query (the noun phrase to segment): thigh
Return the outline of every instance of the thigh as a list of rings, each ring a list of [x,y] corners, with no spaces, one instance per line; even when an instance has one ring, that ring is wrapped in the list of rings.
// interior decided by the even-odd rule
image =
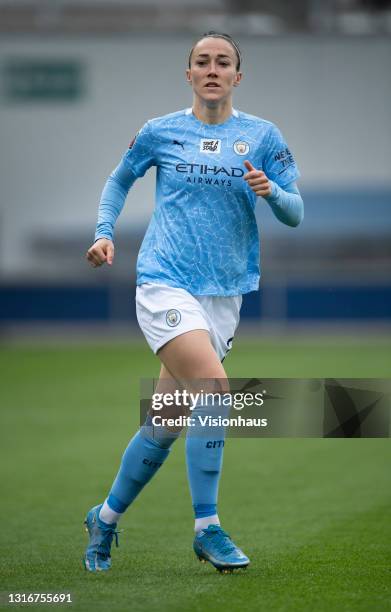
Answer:
[[[227,377],[224,369],[215,350],[212,345],[209,333],[204,330],[193,330],[174,338],[164,345],[157,353],[164,367],[161,374],[164,378],[168,374],[178,382],[182,383],[187,388],[196,391],[202,388],[206,391],[213,391],[226,390],[227,385],[226,381]]]

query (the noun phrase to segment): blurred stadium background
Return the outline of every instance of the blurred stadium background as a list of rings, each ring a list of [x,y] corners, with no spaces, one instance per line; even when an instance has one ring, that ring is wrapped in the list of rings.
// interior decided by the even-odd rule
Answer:
[[[154,171],[135,184],[116,229],[116,263],[111,270],[92,271],[83,257],[93,238],[99,198],[105,179],[145,120],[191,105],[191,92],[183,80],[187,54],[194,38],[210,28],[230,32],[241,43],[244,59],[244,78],[234,101],[236,107],[276,122],[296,156],[302,175],[300,182],[306,209],[304,224],[293,231],[275,220],[267,206],[259,202],[258,215],[261,232],[263,280],[261,292],[245,296],[241,330],[245,335],[247,322],[252,332],[282,334],[298,329],[300,333],[336,329],[339,333],[387,333],[391,320],[391,236],[390,112],[391,2],[349,0],[280,2],[245,0],[147,0],[0,0],[0,90],[2,178],[0,224],[0,326],[2,339],[49,335],[75,324],[79,334],[140,335],[135,325],[134,296],[136,253],[154,206]]]

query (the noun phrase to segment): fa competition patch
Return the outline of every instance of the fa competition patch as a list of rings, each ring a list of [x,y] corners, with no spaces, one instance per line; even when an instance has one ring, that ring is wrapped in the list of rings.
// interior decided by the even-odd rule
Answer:
[[[140,129],[133,138],[129,144],[129,149],[132,149],[133,146],[140,131]]]

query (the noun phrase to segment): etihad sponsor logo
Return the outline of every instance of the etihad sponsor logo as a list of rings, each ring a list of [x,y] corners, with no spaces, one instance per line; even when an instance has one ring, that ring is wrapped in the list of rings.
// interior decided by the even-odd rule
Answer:
[[[244,175],[244,171],[240,168],[234,167],[226,168],[218,165],[210,166],[206,164],[178,163],[176,166],[176,171],[186,175],[186,182],[191,183],[212,185],[226,187],[231,187],[232,185],[231,177],[239,178]]]
[[[242,177],[245,171],[240,168],[234,167],[226,168],[222,166],[216,166],[218,165],[211,166],[204,164],[182,163],[178,163],[176,166],[176,171],[182,173],[205,175],[211,174],[215,176],[220,175],[225,175],[231,177]]]
[[[200,142],[200,152],[207,153],[211,153],[218,154],[220,153],[221,145],[221,140],[217,139],[201,139]]]

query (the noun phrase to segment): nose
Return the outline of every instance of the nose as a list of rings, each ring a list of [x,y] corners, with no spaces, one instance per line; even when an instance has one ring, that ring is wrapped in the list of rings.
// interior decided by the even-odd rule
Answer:
[[[212,61],[210,65],[209,71],[208,74],[209,77],[216,76],[217,76],[217,72],[215,63]]]

